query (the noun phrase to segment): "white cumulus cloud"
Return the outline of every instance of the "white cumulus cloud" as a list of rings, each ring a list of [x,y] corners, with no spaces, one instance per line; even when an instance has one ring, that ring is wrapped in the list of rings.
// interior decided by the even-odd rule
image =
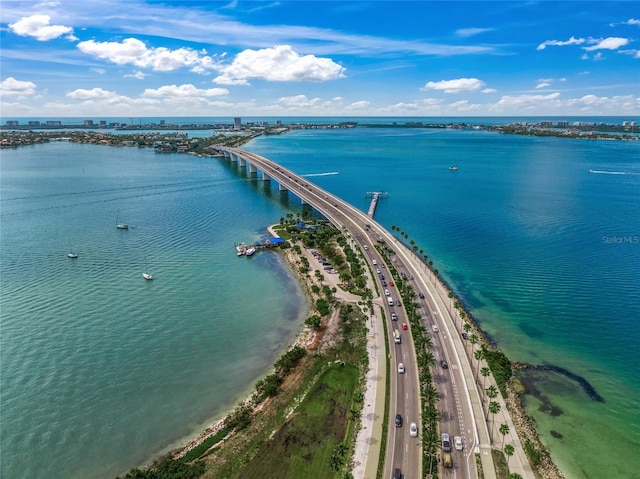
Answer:
[[[189,48],[181,48],[173,50],[164,47],[150,48],[143,42],[135,38],[127,38],[120,42],[99,42],[92,40],[85,41],[78,43],[77,48],[82,52],[100,59],[107,60],[118,65],[133,65],[139,68],[145,68],[164,72],[186,67],[197,73],[203,73],[214,68],[214,62],[211,57]]]
[[[82,100],[101,100],[105,99],[112,98],[117,95],[113,92],[99,88],[94,88],[90,90],[84,89],[77,89],[70,92],[65,96],[73,99]]]
[[[549,46],[558,46],[577,45],[585,43],[586,40],[582,38],[576,38],[571,36],[569,40],[565,41],[553,40],[548,40],[538,45],[537,50],[542,50]]]
[[[320,58],[313,55],[301,55],[296,52],[288,45],[280,45],[275,47],[256,50],[247,49],[237,55],[231,64],[218,68],[221,74],[214,79],[214,83],[232,85],[247,85],[249,79],[256,78],[271,81],[291,81],[322,82],[344,77],[345,68],[328,58]]]
[[[476,91],[484,87],[485,83],[479,79],[473,78],[459,78],[461,79],[444,80],[436,82],[430,82],[426,83],[422,90],[440,90],[445,92],[443,93],[460,93]]]
[[[551,84],[550,82],[544,82],[544,81],[538,84],[537,84],[535,88],[538,89],[545,88],[552,85]]]
[[[604,39],[598,40],[593,40],[597,43],[595,45],[587,47],[582,47],[586,51],[591,51],[603,49],[614,50],[629,43],[629,41],[627,38],[615,37],[609,37]]]
[[[227,95],[229,91],[223,88],[199,89],[191,84],[184,84],[182,85],[169,85],[163,86],[157,89],[146,89],[141,96],[146,97],[182,98],[209,97]]]
[[[305,95],[294,95],[296,96],[283,97],[279,98],[278,101],[288,106],[301,107],[310,107],[314,106],[320,102],[320,98],[316,98],[310,99]]]
[[[0,83],[0,96],[4,97],[7,96],[22,96],[33,95],[35,92],[36,84],[32,82],[16,80],[14,77],[8,77]]]
[[[499,106],[519,107],[536,106],[542,103],[558,100],[560,97],[560,93],[555,92],[547,95],[531,95],[527,94],[516,96],[503,96],[498,103]]]
[[[40,41],[46,41],[54,39],[66,34],[70,34],[74,31],[72,27],[60,25],[50,25],[51,18],[49,15],[38,14],[27,17],[23,17],[15,23],[9,24],[9,29],[18,35],[23,36],[28,36],[33,37]]]

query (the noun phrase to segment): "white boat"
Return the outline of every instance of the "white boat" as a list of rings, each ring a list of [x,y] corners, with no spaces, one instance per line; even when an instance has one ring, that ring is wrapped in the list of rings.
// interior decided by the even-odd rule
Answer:
[[[142,275],[146,280],[153,280],[153,275],[149,274],[151,273],[143,272]],[[145,272],[147,269],[147,262],[145,257]]]
[[[77,253],[74,252],[72,247],[71,246],[70,239],[69,241],[69,253],[67,253],[67,256],[70,258],[78,258],[78,257]]]
[[[119,211],[116,218],[116,228],[119,229],[128,229],[128,224],[119,222]]]
[[[237,256],[241,256],[246,254],[247,250],[245,243],[236,244]]]
[[[254,247],[249,247],[248,249],[247,247],[246,253],[245,251],[246,256],[251,256],[256,252],[256,248]]]
[[[451,171],[456,171],[458,170],[458,166],[456,165],[452,165],[454,166],[450,166],[449,169]]]

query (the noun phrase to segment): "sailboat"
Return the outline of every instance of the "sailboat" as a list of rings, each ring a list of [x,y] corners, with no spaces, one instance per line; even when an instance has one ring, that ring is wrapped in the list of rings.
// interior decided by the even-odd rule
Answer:
[[[71,258],[78,258],[78,257],[77,253],[74,252],[71,246],[71,243],[69,239],[69,251],[67,254],[68,257]]]
[[[153,280],[153,275],[149,274],[151,273],[143,272],[142,275],[146,280]],[[147,265],[146,256],[145,259],[145,272],[147,269]]]
[[[116,218],[116,228],[119,229],[128,229],[128,224],[119,222],[119,211]]]

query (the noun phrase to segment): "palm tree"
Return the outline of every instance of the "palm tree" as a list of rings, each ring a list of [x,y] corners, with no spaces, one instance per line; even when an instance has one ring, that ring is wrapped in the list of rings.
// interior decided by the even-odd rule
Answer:
[[[483,377],[483,383],[482,387],[484,391],[485,386],[485,382],[487,377],[491,374],[491,372],[490,368],[485,366],[486,367],[481,368],[480,372]]]
[[[479,339],[477,335],[474,333],[469,336],[469,342],[471,343],[472,347],[472,353],[473,353],[475,345],[477,344]]]
[[[499,431],[503,436],[502,443],[501,447],[504,446],[504,439],[506,435],[510,432],[509,426],[506,424],[501,424]]]
[[[505,445],[503,451],[504,453],[507,457],[507,465],[509,465],[509,458],[514,454],[515,450],[514,446],[510,444],[506,444],[508,445]]]
[[[485,395],[491,399],[492,399],[496,398],[499,392],[496,386],[494,385],[490,385],[489,387],[485,389]]]
[[[485,355],[484,356],[484,351],[481,349],[479,349],[474,352],[474,356],[475,358],[478,362],[476,373],[476,377],[480,376],[479,375],[479,372],[480,364]]]
[[[501,410],[501,407],[499,403],[495,401],[491,401],[489,404],[489,413],[491,413],[494,417],[495,419],[495,415]],[[493,419],[491,422],[492,427],[490,429],[490,435],[492,442],[493,440],[492,436],[493,428]]]

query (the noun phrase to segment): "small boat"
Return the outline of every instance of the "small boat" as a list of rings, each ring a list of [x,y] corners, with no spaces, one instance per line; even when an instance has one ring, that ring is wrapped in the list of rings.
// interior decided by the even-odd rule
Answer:
[[[119,222],[119,211],[116,218],[116,228],[119,229],[128,229],[128,224]]]
[[[250,247],[246,249],[245,255],[247,256],[251,256],[256,252],[256,248],[254,247]]]
[[[247,250],[247,247],[245,243],[236,244],[237,256],[241,256],[246,254]]]
[[[149,280],[153,280],[153,275],[149,273],[146,272],[143,272],[142,275],[144,279]],[[145,257],[145,271],[147,270],[147,262]]]
[[[69,241],[69,251],[67,254],[68,257],[71,258],[78,258],[77,252],[76,254],[71,246],[70,239]]]
[[[458,166],[456,165],[452,165],[454,166],[450,166],[449,169],[451,171],[456,171],[458,170]]]

